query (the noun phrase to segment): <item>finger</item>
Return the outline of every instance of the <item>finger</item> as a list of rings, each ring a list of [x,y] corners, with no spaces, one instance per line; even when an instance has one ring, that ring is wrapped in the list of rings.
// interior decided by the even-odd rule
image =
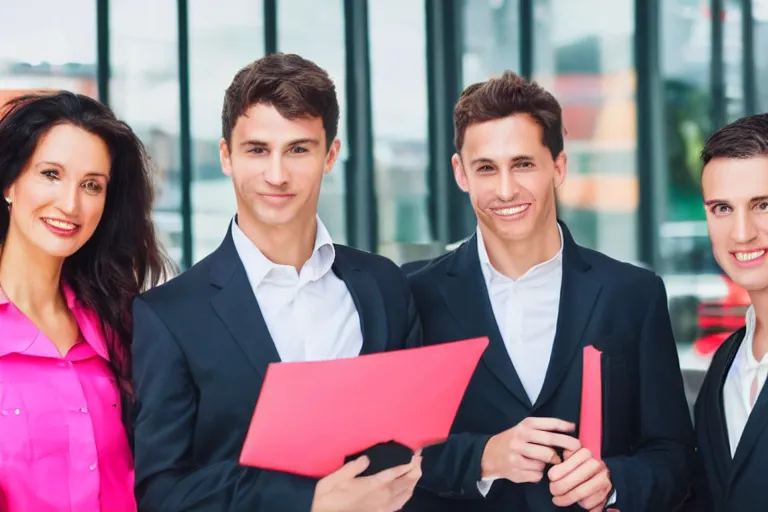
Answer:
[[[420,468],[415,468],[393,481],[390,486],[394,494],[398,494],[409,489],[411,490],[415,487],[422,475]]]
[[[402,509],[405,505],[411,498],[413,494],[413,488],[409,489],[405,489],[400,492],[393,497],[388,505],[387,510],[394,510],[398,511]]]
[[[550,464],[558,464],[562,462],[554,449],[536,444],[524,443],[520,448],[518,453],[527,458]]]
[[[573,454],[577,452],[579,450],[571,450],[565,449],[563,453],[564,460],[566,460],[570,458]]]
[[[610,491],[611,490],[610,483],[591,495],[578,502],[580,506],[586,510],[590,510],[597,509],[602,511],[604,503],[608,500]]]
[[[533,429],[554,432],[552,431],[561,432],[574,432],[576,427],[574,423],[569,422],[556,418],[532,417],[528,417],[526,420],[527,426]]]
[[[541,481],[543,477],[543,473],[539,471],[521,470],[516,472],[515,476],[511,475],[505,478],[509,480],[519,483],[537,483]]]
[[[546,463],[538,460],[530,459],[521,455],[516,462],[516,466],[521,470],[543,472],[546,467]]]
[[[364,471],[369,466],[370,462],[367,456],[362,456],[346,464],[341,468],[324,479],[328,485],[332,487],[344,481],[350,480],[356,477]]]
[[[573,471],[558,481],[550,483],[550,490],[553,496],[562,498],[569,502],[567,505],[557,505],[560,506],[569,506],[579,501],[590,494],[584,495],[577,492],[578,496],[574,497],[574,491],[585,484],[597,477],[601,470],[601,464],[593,459],[589,459]],[[596,487],[593,492],[597,490]]]
[[[373,481],[373,485],[379,486],[386,485],[409,472],[412,468],[411,464],[409,463],[384,470],[369,477],[365,477]]]
[[[553,502],[556,506],[563,507],[568,507],[593,496],[596,495],[600,504],[607,496],[606,484],[607,480],[607,474],[599,473],[576,487],[565,495],[553,497]]]
[[[586,448],[582,448],[568,458],[562,463],[556,465],[549,470],[548,474],[550,481],[554,482],[560,480],[564,477],[569,474],[582,464],[592,458],[590,451]]]
[[[581,447],[581,442],[575,437],[569,435],[540,430],[532,430],[527,441],[537,444],[554,448],[560,448],[574,452],[579,450]]]

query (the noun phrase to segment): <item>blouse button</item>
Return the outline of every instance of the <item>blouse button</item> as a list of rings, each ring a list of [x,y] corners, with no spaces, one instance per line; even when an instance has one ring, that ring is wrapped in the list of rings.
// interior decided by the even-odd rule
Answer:
[[[96,468],[96,464],[94,463],[90,465],[89,469],[90,471],[94,471]]]
[[[80,412],[84,414],[87,414],[88,413],[88,409],[85,407],[84,407],[80,409]]]
[[[20,415],[20,411],[21,412],[19,409],[15,409],[14,414],[16,415]]]

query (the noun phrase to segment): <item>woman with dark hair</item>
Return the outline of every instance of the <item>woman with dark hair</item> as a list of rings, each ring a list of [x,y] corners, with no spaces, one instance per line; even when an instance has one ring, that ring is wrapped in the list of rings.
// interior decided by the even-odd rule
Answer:
[[[27,96],[12,100],[3,110],[0,120],[0,283],[0,509],[4,512],[40,511],[135,512],[133,464],[129,440],[129,406],[132,401],[130,378],[131,302],[136,295],[162,280],[168,267],[157,242],[151,217],[152,196],[151,173],[142,143],[126,124],[117,120],[107,107],[88,97],[67,92]]]

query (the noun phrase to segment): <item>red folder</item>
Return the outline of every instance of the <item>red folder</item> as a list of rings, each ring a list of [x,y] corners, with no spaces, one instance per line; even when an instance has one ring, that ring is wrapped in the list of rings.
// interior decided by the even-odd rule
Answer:
[[[276,363],[269,365],[239,461],[244,465],[320,478],[334,472],[344,465],[344,457],[363,451],[374,445],[395,441],[415,451],[445,440],[474,370],[488,343],[487,337],[463,341],[320,362]]]
[[[583,368],[579,436],[582,446],[589,449],[594,459],[601,460],[602,432],[602,393],[601,352],[592,346],[586,346],[583,351]]]

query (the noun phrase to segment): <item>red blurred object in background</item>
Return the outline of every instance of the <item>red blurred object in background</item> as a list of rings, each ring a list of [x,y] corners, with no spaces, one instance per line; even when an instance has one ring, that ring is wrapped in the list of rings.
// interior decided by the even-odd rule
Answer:
[[[722,300],[704,302],[700,303],[698,309],[698,323],[700,334],[699,338],[694,344],[695,353],[706,356],[711,355],[732,333],[745,325],[745,314],[750,304],[750,300],[747,292],[724,275],[722,275],[728,290],[727,294]]]

